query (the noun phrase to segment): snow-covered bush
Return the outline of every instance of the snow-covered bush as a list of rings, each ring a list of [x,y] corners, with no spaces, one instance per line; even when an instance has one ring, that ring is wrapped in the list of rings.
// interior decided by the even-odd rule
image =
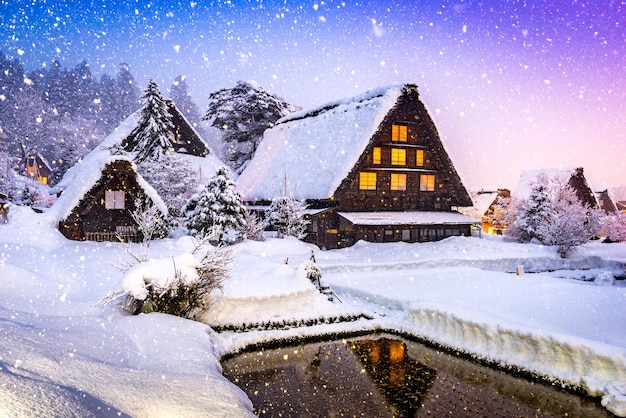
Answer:
[[[594,282],[596,285],[607,286],[613,286],[615,283],[615,279],[613,273],[609,271],[601,271],[595,279]]]
[[[245,221],[245,225],[240,232],[243,238],[246,239],[256,241],[264,241],[264,231],[267,225],[267,223],[258,215],[247,210],[246,209],[244,217]]]
[[[306,234],[308,223],[304,218],[304,214],[305,206],[299,201],[291,197],[285,196],[281,196],[274,199],[273,200],[268,211],[267,218],[269,226],[276,230],[278,238],[289,236],[293,236],[299,239],[305,238]]]
[[[298,268],[299,274],[302,274],[313,283],[319,291],[321,287],[321,281],[322,273],[320,269],[314,261],[310,260],[302,263]]]
[[[211,293],[217,289],[221,289],[223,280],[228,277],[229,265],[232,260],[232,254],[229,249],[222,247],[215,247],[203,244],[199,246],[192,252],[175,257],[160,259],[150,259],[134,265],[126,271],[121,284],[121,289],[108,296],[104,302],[108,303],[120,300],[123,307],[133,314],[156,312],[165,313],[196,320],[211,305]]]
[[[605,232],[609,242],[626,242],[626,215],[622,214],[618,215],[613,215],[605,217],[604,228]]]
[[[142,233],[144,245],[149,246],[149,242],[153,239],[158,238],[163,238],[167,237],[173,228],[174,225],[171,219],[168,215],[161,212],[156,205],[147,202],[141,199],[135,199],[135,209],[131,214],[132,218],[137,224],[138,230]]]
[[[230,230],[241,231],[245,226],[245,209],[241,196],[237,190],[235,182],[229,178],[227,167],[220,167],[204,188],[198,193],[193,195],[182,210],[183,221],[192,236],[202,239],[208,236],[218,236],[218,243],[224,242],[224,234]]]

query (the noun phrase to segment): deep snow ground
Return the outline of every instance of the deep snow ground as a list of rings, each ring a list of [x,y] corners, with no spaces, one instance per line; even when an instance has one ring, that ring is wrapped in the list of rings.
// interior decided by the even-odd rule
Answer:
[[[252,407],[244,393],[221,377],[220,356],[250,344],[271,339],[365,329],[388,328],[401,330],[499,362],[516,365],[569,384],[580,385],[594,395],[603,396],[607,409],[626,417],[626,281],[619,281],[614,286],[600,286],[586,280],[607,271],[618,274],[626,261],[626,245],[591,243],[577,250],[570,260],[561,260],[552,248],[504,242],[500,239],[456,238],[428,244],[359,244],[344,250],[322,251],[292,239],[237,243],[230,277],[205,320],[213,324],[268,321],[274,322],[367,313],[375,319],[269,331],[215,333],[205,324],[160,314],[130,316],[115,307],[99,306],[99,301],[122,282],[123,273],[116,267],[125,261],[121,243],[70,242],[61,236],[46,217],[21,208],[13,208],[9,224],[0,225],[0,416],[39,416],[43,415],[94,416],[125,414],[133,416],[250,416]],[[313,250],[324,280],[335,289],[345,303],[329,303],[297,269],[310,255]],[[167,258],[187,250],[187,238],[154,241],[149,249],[153,258]],[[513,272],[522,264],[526,273],[518,276]],[[527,273],[547,270],[551,273]]]

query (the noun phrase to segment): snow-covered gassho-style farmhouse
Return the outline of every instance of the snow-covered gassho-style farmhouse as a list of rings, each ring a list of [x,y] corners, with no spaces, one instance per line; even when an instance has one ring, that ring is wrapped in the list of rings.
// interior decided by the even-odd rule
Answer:
[[[287,177],[292,197],[306,203],[311,223],[306,239],[320,247],[329,249],[349,246],[360,240],[375,242],[405,241],[410,242],[434,241],[457,235],[470,235],[472,226],[481,222],[454,211],[455,207],[472,206],[472,201],[444,148],[435,126],[419,96],[417,85],[407,84],[379,88],[358,96],[330,103],[313,109],[297,112],[280,119],[275,126],[267,130],[253,158],[238,180],[239,188],[249,207],[263,208],[279,195]]]
[[[67,238],[73,240],[108,241],[141,241],[142,237],[137,222],[132,215],[138,202],[142,205],[155,205],[165,219],[169,210],[153,188],[137,173],[131,160],[125,156],[112,156],[92,162],[82,170],[81,176],[68,187],[48,212],[58,223],[59,231]]]

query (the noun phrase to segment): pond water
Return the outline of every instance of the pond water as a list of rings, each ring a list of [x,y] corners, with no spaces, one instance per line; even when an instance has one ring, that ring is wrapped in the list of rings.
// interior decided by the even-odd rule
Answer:
[[[334,342],[314,343],[242,354],[223,362],[223,375],[244,390],[253,403],[255,414],[262,417],[519,417],[609,417],[613,416],[596,402],[542,383],[532,382],[395,336],[378,335]]]

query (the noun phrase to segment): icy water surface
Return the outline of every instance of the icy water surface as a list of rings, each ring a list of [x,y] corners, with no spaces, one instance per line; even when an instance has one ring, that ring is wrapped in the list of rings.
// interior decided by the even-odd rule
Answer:
[[[420,344],[389,336],[372,336],[343,341],[310,344],[243,354],[222,363],[224,375],[246,392],[254,405],[254,412],[262,417],[521,417],[613,417],[596,402],[543,384],[530,382],[424,346]]]

